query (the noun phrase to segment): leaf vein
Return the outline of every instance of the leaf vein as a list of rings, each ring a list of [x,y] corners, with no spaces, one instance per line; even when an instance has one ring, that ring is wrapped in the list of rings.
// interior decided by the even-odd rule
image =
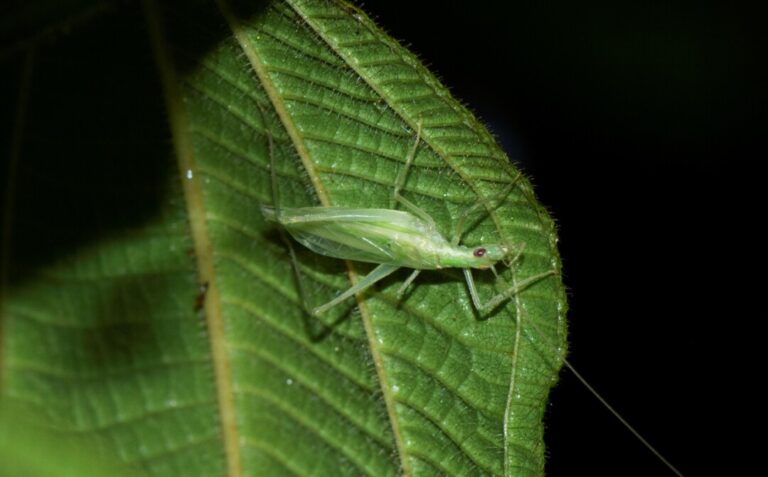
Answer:
[[[375,477],[363,463],[358,461],[356,453],[352,452],[345,444],[336,440],[333,435],[326,435],[321,428],[308,419],[301,413],[286,405],[284,401],[276,398],[258,388],[250,387],[243,387],[240,392],[247,395],[261,399],[283,411],[287,417],[303,428],[315,435],[323,442],[343,456],[359,470],[363,474]]]
[[[470,462],[478,468],[483,470],[492,475],[494,474],[490,467],[479,462],[475,456],[465,447],[465,441],[461,441],[455,436],[443,425],[442,421],[427,414],[420,408],[416,405],[409,402],[398,397],[398,403],[408,408],[413,412],[429,422],[444,435],[446,439],[461,451],[461,455],[465,456]],[[498,448],[498,446],[489,441],[490,445],[489,448]],[[485,437],[481,436],[481,440],[488,441]]]
[[[373,391],[369,384],[363,381],[351,371],[339,366],[331,361],[325,356],[317,352],[314,346],[307,346],[307,343],[303,341],[298,337],[292,334],[278,325],[270,319],[262,319],[263,316],[268,316],[268,313],[260,313],[251,307],[238,300],[227,300],[227,303],[240,308],[249,314],[260,319],[264,323],[268,325],[274,330],[300,346],[311,354],[317,357],[320,362],[329,369],[337,373],[350,381],[360,388],[369,392]],[[233,348],[244,348],[244,345],[238,345],[233,343]],[[350,339],[346,336],[345,339]]]
[[[334,397],[330,395],[326,395],[322,386],[315,385],[303,375],[299,375],[299,370],[286,366],[284,361],[276,358],[268,353],[263,353],[254,347],[236,345],[231,347],[262,359],[281,371],[293,378],[293,385],[301,385],[324,402],[326,406],[372,439],[388,451],[392,451],[391,443],[387,442],[382,436],[369,429],[352,413],[348,412],[348,409],[334,401]],[[270,395],[272,400],[279,401],[282,399],[277,396],[273,396],[265,389],[261,393]],[[371,389],[358,386],[364,395],[370,395]],[[261,389],[252,386],[245,386],[243,390],[252,390]],[[291,411],[299,414],[298,410]]]

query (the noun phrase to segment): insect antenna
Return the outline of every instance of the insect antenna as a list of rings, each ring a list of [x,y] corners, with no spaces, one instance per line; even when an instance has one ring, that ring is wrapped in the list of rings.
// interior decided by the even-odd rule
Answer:
[[[274,153],[274,143],[271,131],[267,128],[265,128],[265,132],[268,142],[268,150],[270,161],[270,166],[269,164],[271,182],[272,204],[275,210],[275,216],[279,222],[280,217],[279,198],[277,187],[277,180],[275,168]]]
[[[679,477],[683,477],[683,474],[669,461],[632,426],[616,409],[612,407],[602,395],[581,375],[549,337],[540,330],[533,320],[526,321],[535,329],[539,337],[546,341],[551,348],[556,353],[558,357],[568,369],[595,398],[628,430],[671,471]],[[518,320],[518,326],[520,326],[520,320]]]
[[[281,240],[287,247],[292,266],[293,277],[298,291],[302,307],[307,315],[311,315],[311,308],[308,304],[308,295],[299,268],[297,255],[291,241],[286,234],[282,226],[277,228]],[[272,203],[275,213],[275,219],[280,222],[280,209],[279,194],[277,184],[277,178],[274,155],[274,140],[270,129],[266,127],[265,121],[265,134],[267,138],[268,146],[268,152],[270,160],[269,165],[271,184]],[[264,119],[263,111],[262,113],[262,119]]]

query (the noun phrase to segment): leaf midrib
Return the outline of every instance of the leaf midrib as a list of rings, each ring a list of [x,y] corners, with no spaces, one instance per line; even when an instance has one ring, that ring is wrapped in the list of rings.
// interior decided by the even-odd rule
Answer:
[[[170,53],[167,48],[159,8],[153,0],[144,0],[144,11],[147,18],[149,34],[159,72],[170,123],[174,148],[187,209],[195,253],[199,282],[208,284],[203,307],[206,322],[214,371],[227,471],[228,477],[239,477],[243,474],[230,365],[226,347],[221,298],[216,279],[210,234],[207,225],[203,195],[190,136],[191,132],[190,123],[178,87],[180,83],[170,58]],[[192,171],[192,177],[187,176],[187,171]]]

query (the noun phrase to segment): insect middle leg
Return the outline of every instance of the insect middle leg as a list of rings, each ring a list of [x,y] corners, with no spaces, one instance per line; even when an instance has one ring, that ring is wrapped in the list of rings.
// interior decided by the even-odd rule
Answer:
[[[405,164],[398,174],[396,180],[390,205],[390,208],[394,208],[395,203],[399,203],[406,207],[411,212],[420,218],[435,226],[434,220],[429,214],[409,200],[402,196],[400,192],[405,182],[409,170],[412,164],[416,154],[420,140],[422,123],[420,119],[417,124],[417,130],[416,139],[412,148],[406,158]]]

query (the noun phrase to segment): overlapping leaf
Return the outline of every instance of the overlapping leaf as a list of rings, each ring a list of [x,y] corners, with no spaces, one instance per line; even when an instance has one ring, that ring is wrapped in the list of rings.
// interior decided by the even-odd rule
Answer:
[[[275,161],[280,205],[389,207],[393,184],[421,123],[421,143],[403,193],[429,213],[448,236],[461,212],[479,201],[486,201],[465,235],[466,244],[503,241],[526,247],[520,259],[497,279],[478,275],[481,294],[486,297],[527,277],[559,267],[552,222],[484,127],[411,55],[348,3],[289,0],[256,5],[147,3],[148,28],[163,87],[162,97],[172,133],[175,166],[152,171],[159,193],[139,201],[148,212],[85,239],[73,232],[72,246],[55,259],[21,263],[4,310],[4,394],[37,407],[59,428],[98,435],[123,458],[157,475],[541,475],[543,467],[542,418],[548,388],[554,383],[564,342],[564,294],[557,276],[536,283],[490,314],[475,312],[459,272],[425,272],[401,303],[394,295],[406,272],[394,275],[361,298],[318,319],[307,317],[283,236],[260,215],[259,204],[273,202],[269,163]],[[299,251],[299,276],[311,305],[322,304],[371,268]],[[29,213],[18,228],[22,237],[43,228],[44,206],[33,201],[16,203]],[[489,201],[512,182],[514,187],[497,208]],[[109,215],[116,210],[95,202],[87,207]],[[111,192],[102,184],[91,193],[95,201]],[[19,187],[41,180],[32,174]]]

